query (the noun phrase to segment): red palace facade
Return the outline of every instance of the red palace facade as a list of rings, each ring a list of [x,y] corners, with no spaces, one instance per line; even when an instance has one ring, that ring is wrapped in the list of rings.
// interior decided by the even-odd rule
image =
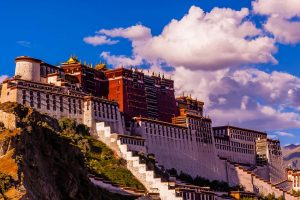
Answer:
[[[107,77],[109,85],[108,94],[108,99],[116,101],[119,105],[120,111],[124,113],[125,120],[129,120],[135,117],[141,117],[154,119],[167,122],[171,122],[173,117],[178,114],[175,97],[174,90],[174,84],[173,80],[167,79],[158,75],[145,75],[143,72],[136,69],[131,69],[119,68],[105,71],[106,79]]]
[[[108,82],[105,76],[104,72],[105,66],[103,69],[99,66],[94,68],[85,65],[78,61],[77,57],[71,57],[67,62],[63,63],[62,62],[61,69],[64,71],[65,75],[70,75],[77,78],[78,79],[74,81],[79,83],[82,88],[82,90],[93,95],[94,96],[103,97],[107,97],[108,93]]]
[[[94,68],[81,63],[76,57],[72,57],[66,62],[62,63],[59,69],[66,78],[72,78],[71,83],[77,83],[81,90],[97,97],[103,97],[109,100],[117,102],[120,110],[124,116],[125,122],[130,122],[135,117],[141,117],[166,122],[172,123],[177,116],[183,116],[182,109],[187,110],[195,110],[199,109],[202,116],[203,103],[201,101],[199,106],[197,101],[193,101],[189,98],[181,97],[175,99],[174,81],[166,78],[162,75],[153,73],[150,75],[146,75],[143,70],[122,68],[110,69],[106,68],[105,64],[99,64]]]

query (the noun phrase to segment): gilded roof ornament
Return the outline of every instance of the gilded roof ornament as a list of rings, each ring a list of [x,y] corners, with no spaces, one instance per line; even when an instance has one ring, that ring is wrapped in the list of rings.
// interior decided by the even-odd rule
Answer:
[[[76,64],[80,63],[77,57],[78,56],[73,55],[75,56],[71,55],[67,62],[61,63],[64,64]]]
[[[105,70],[103,71],[107,70],[107,67],[105,63],[100,63],[96,65],[95,68],[96,70],[100,71]]]

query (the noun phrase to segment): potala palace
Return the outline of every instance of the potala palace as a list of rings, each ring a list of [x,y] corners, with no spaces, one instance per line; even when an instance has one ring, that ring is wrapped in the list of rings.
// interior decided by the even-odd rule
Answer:
[[[193,177],[200,176],[210,180],[226,181],[230,186],[242,185],[246,192],[257,194],[266,194],[274,193],[276,197],[282,196],[286,199],[298,199],[291,194],[292,189],[299,189],[300,176],[293,176],[284,168],[280,144],[278,140],[269,139],[265,132],[227,125],[212,128],[212,119],[204,115],[204,103],[187,95],[175,97],[174,82],[160,74],[145,72],[136,68],[129,69],[125,68],[107,69],[103,62],[93,67],[82,63],[74,56],[59,66],[54,66],[37,59],[25,56],[16,58],[15,75],[1,83],[1,103],[10,102],[16,102],[33,108],[56,118],[66,117],[75,119],[79,123],[83,123],[89,127],[93,136],[108,145],[114,152],[127,161],[127,167],[149,192],[158,192],[161,199],[173,200],[185,199],[190,200],[199,199],[204,200],[225,199],[207,189],[185,184],[175,178],[165,181],[154,176],[154,171],[146,169],[146,165],[140,162],[137,152],[142,152],[146,155],[151,154],[155,155],[157,165],[167,169],[174,169],[178,172],[183,172]],[[0,111],[0,120],[8,127],[11,119]]]

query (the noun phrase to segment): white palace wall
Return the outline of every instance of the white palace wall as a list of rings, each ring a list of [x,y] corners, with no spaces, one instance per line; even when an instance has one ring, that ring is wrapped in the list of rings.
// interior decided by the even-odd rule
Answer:
[[[123,120],[119,111],[118,105],[115,103],[113,103],[103,99],[94,97],[89,97],[91,98],[86,99],[84,103],[84,124],[85,124],[91,128],[92,132],[96,132],[96,123],[99,122],[105,122],[105,126],[109,126],[111,129],[113,133],[123,133],[123,125],[122,120]]]
[[[195,132],[183,127],[176,126],[170,127],[170,131],[163,132],[169,126],[159,125],[154,123],[141,121],[143,122],[139,122],[139,127],[136,127],[135,131],[141,135],[145,139],[147,152],[155,154],[155,158],[159,165],[163,165],[165,169],[175,168],[179,174],[182,171],[194,177],[199,176],[204,177],[210,180],[221,180],[226,181],[226,175],[224,165],[221,160],[219,160],[216,154],[214,144],[206,144],[196,140]],[[150,131],[150,127],[155,130]]]
[[[216,137],[215,139],[217,154],[221,157],[225,158],[233,162],[247,164],[252,165],[256,165],[256,157],[255,150],[250,148],[254,148],[255,143],[251,142],[247,143],[246,142],[242,143],[239,139],[239,141],[232,139],[229,140],[223,139]]]
[[[84,95],[88,95],[79,91],[72,90],[66,87],[58,87],[53,85],[21,80],[18,79],[4,83],[3,82],[1,94],[1,103],[10,102],[15,102],[33,108],[42,113],[45,113],[55,118],[63,118],[63,117],[75,119],[79,123],[83,123],[89,127],[94,131],[96,122],[102,121],[111,126],[113,131],[116,132],[123,133],[123,127],[122,118],[119,111],[118,106],[116,103],[100,98],[88,96]]]

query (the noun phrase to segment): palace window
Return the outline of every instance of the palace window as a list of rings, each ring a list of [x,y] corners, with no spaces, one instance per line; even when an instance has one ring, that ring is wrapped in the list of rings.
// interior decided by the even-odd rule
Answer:
[[[30,91],[30,106],[33,107],[34,107],[33,93],[33,91]]]
[[[113,119],[114,118],[113,113],[113,107],[111,105],[110,109],[111,119]]]
[[[98,115],[97,110],[97,102],[94,102],[94,113],[96,117]]]
[[[56,111],[56,96],[54,95],[52,96],[53,102],[53,110]]]
[[[49,94],[47,94],[46,97],[47,110],[50,110],[50,105]]]
[[[38,100],[37,108],[40,109],[41,107],[41,97],[40,92],[37,92],[37,102]]]
[[[22,93],[23,105],[27,104],[26,103],[26,90],[23,90]]]
[[[71,114],[72,110],[71,104],[71,100],[72,99],[68,98],[68,102],[69,110],[69,114]]]
[[[76,114],[77,110],[76,109],[76,100],[74,98],[73,101],[74,114]]]
[[[117,107],[115,107],[115,119],[118,120],[117,109]]]
[[[60,101],[60,111],[63,112],[64,111],[63,98],[62,96],[59,97]]]

